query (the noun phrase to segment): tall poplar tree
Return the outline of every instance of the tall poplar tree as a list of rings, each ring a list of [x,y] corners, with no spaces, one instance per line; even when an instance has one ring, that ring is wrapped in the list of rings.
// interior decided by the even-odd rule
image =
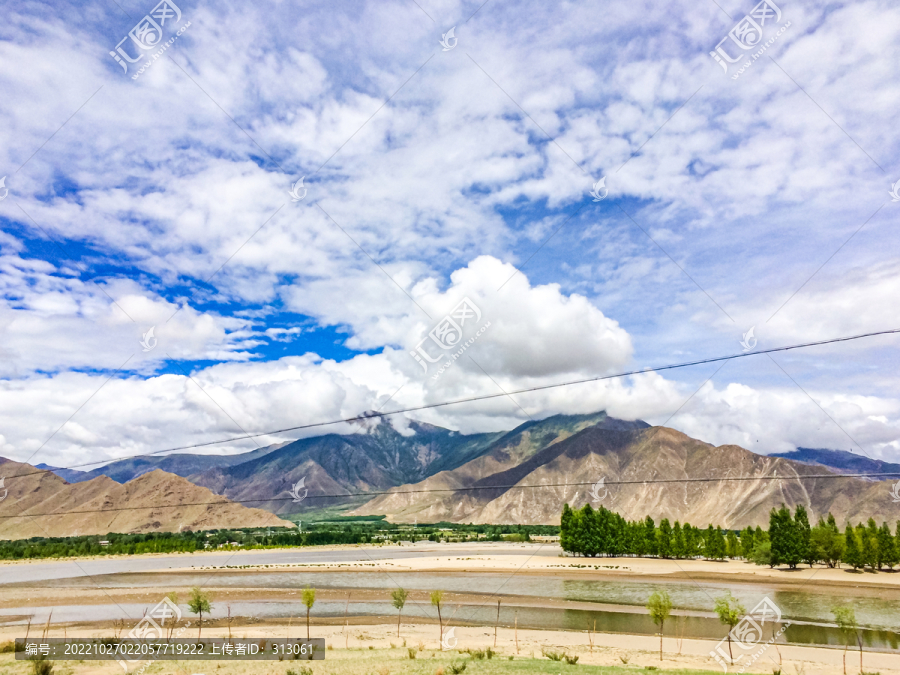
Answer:
[[[798,562],[806,562],[811,567],[815,561],[811,557],[811,529],[806,509],[802,504],[798,504],[795,510],[794,519],[794,528],[793,535],[795,552],[794,553],[798,558]]]
[[[872,538],[869,530],[861,523],[856,526],[856,532],[859,543],[859,558],[861,563],[860,567],[870,566],[874,571],[876,567],[877,556],[876,543]]]
[[[572,539],[571,530],[573,514],[572,510],[566,502],[565,502],[561,516],[560,529],[560,545],[563,551],[570,552],[573,550],[572,545],[573,544]]]
[[[843,557],[842,559],[844,563],[851,566],[855,569],[862,567],[863,563],[860,552],[859,542],[855,531],[852,525],[848,522],[845,531],[845,543]]]
[[[659,526],[657,539],[658,545],[658,555],[662,558],[670,558],[672,551],[672,530],[668,519],[664,518],[661,521]]]
[[[740,537],[741,551],[741,555],[745,560],[749,558],[752,553],[754,545],[754,530],[748,525],[742,532]]]
[[[644,528],[648,551],[647,550],[648,555],[653,556],[658,554],[658,549],[656,539],[656,531],[654,520],[649,516],[647,516],[644,521]],[[900,524],[898,524],[898,535],[900,535]]]
[[[741,557],[741,549],[737,536],[733,530],[729,530],[726,539],[726,555],[732,559]]]
[[[673,547],[672,552],[674,557],[680,559],[685,558],[687,554],[684,534],[682,527],[679,521],[676,521],[673,527]]]
[[[898,552],[886,520],[878,531],[878,546],[882,563],[890,569],[898,563]]]

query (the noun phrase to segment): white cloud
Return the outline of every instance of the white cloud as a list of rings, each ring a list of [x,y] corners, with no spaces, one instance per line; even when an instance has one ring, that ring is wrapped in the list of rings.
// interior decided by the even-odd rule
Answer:
[[[17,456],[41,443],[103,380],[95,371],[115,369],[134,352],[127,368],[145,375],[106,384],[115,397],[53,441],[55,457],[156,448],[173,434],[185,443],[236,428],[193,384],[178,375],[151,376],[162,359],[223,361],[196,374],[242,425],[260,428],[358,413],[393,394],[406,405],[531,386],[625,368],[630,362],[670,362],[687,353],[731,353],[741,332],[755,323],[761,346],[896,327],[897,253],[891,204],[765,327],[761,323],[885,200],[900,139],[894,119],[900,92],[893,66],[900,54],[900,8],[884,0],[866,0],[822,10],[788,3],[783,9],[793,25],[771,52],[790,77],[765,58],[737,82],[724,77],[707,53],[732,25],[713,4],[660,7],[644,0],[599,10],[589,5],[490,4],[462,28],[475,6],[452,2],[431,3],[435,24],[410,2],[364,3],[352,14],[282,2],[272,12],[244,4],[200,4],[186,11],[193,25],[172,53],[187,74],[164,58],[136,83],[123,75],[107,52],[130,27],[122,15],[36,16],[27,4],[10,11],[0,44],[0,89],[0,167],[12,192],[0,211],[11,232],[3,235],[2,367],[10,427],[5,447]],[[782,391],[784,377],[776,371],[768,381],[740,381],[702,396],[710,410],[683,423],[700,438],[841,446],[841,437],[808,425],[802,391]],[[832,358],[816,375],[815,397],[874,448],[889,454],[898,413],[885,392],[896,385],[892,357],[875,353],[884,341],[840,348],[866,364]],[[614,414],[662,419],[690,386],[649,375],[632,380],[517,397],[529,414],[607,408]],[[248,363],[263,338],[303,343],[303,330],[264,326],[267,306],[280,304],[347,332],[347,348],[385,351],[339,363],[312,356]],[[466,295],[476,302],[491,327],[450,370],[432,384],[407,352]],[[89,247],[84,265],[127,269],[85,284],[70,263],[49,264],[23,242],[38,232],[16,203],[57,239]],[[466,429],[510,427],[523,413],[505,396],[482,405],[429,411],[430,419]],[[559,224],[600,175],[607,175],[611,197],[572,221],[499,292],[497,288]],[[704,290],[700,290],[612,204],[624,206]],[[199,313],[198,302],[214,298],[240,306],[231,316]],[[459,24],[460,48],[440,53],[436,38],[453,23]],[[310,195],[298,205],[289,201],[288,187],[305,174]],[[159,343],[150,353],[140,351],[139,338],[152,325]],[[173,300],[159,287],[176,285],[193,291]],[[732,323],[704,295],[706,291],[731,314]],[[728,6],[737,17],[750,6]]]

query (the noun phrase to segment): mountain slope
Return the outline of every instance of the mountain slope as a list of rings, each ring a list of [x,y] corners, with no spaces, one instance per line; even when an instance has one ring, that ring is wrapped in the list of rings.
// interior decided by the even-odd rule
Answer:
[[[714,523],[733,528],[768,524],[769,510],[784,503],[792,507],[802,503],[810,512],[811,521],[831,511],[842,522],[848,518],[856,522],[873,517],[879,522],[900,520],[900,503],[893,503],[886,483],[854,479],[812,478],[827,472],[818,467],[780,458],[759,455],[734,445],[716,447],[669,428],[623,423],[618,426],[608,418],[569,437],[547,445],[520,461],[504,461],[511,448],[499,448],[453,471],[443,472],[416,484],[402,486],[372,500],[350,513],[354,515],[387,514],[391,520],[406,522],[418,518],[419,522],[528,523],[558,524],[563,503],[579,508],[589,501],[596,507],[602,505],[632,520],[650,515],[657,521],[663,517],[700,526]],[[602,477],[606,484],[597,486],[598,501],[592,498],[591,489]],[[717,478],[742,478],[738,481],[722,481]],[[450,490],[446,492],[415,492],[423,490]],[[530,431],[522,430],[521,442]],[[549,487],[511,488],[544,485]]]
[[[184,477],[217,467],[227,467],[256,459],[276,450],[286,444],[282,443],[260,448],[249,452],[231,455],[207,455],[183,453],[160,456],[142,456],[119,460],[90,471],[52,467],[41,463],[35,467],[51,471],[70,483],[78,483],[102,476],[106,476],[119,483],[125,483],[139,476],[157,469]]]
[[[881,460],[876,460],[850,452],[838,450],[798,448],[792,451],[770,455],[796,461],[828,467],[842,472],[855,473],[863,473],[886,474],[885,479],[900,479],[900,464],[889,463]],[[875,477],[871,477],[870,480],[880,480]]]
[[[491,433],[466,435],[424,423],[410,422],[411,435],[400,434],[385,418],[376,418],[359,424],[360,433],[345,435],[334,434],[298,440],[256,459],[228,467],[217,467],[189,476],[190,481],[235,500],[265,500],[256,502],[260,507],[281,514],[295,513],[301,510],[290,498],[289,489],[302,478],[309,495],[303,508],[352,503],[351,493],[385,489],[421,479],[437,471],[455,468],[481,454],[490,443],[503,433]],[[324,500],[320,495],[338,495]]]
[[[8,492],[0,503],[0,538],[7,539],[102,534],[114,531],[126,533],[136,532],[216,529],[232,527],[294,527],[291,523],[281,520],[267,511],[248,508],[231,502],[178,476],[158,470],[151,471],[123,485],[103,476],[72,485],[50,471],[35,472],[33,467],[0,458],[0,472],[5,477],[5,488]]]

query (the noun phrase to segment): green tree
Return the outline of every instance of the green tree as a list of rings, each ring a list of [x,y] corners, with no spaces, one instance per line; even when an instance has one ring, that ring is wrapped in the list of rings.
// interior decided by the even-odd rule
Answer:
[[[770,516],[769,536],[771,543],[771,553],[773,566],[787,564],[791,569],[795,569],[798,563],[802,560],[800,536],[795,522],[786,506],[783,503],[779,510],[772,509]]]
[[[843,557],[842,559],[844,563],[851,566],[855,569],[862,567],[864,563],[861,556],[859,542],[855,531],[852,525],[848,523],[845,530],[845,543]]]
[[[731,631],[739,622],[746,612],[745,608],[738,600],[733,597],[729,591],[723,596],[717,599],[715,603],[715,611],[719,618],[720,622],[729,626],[729,631],[727,635],[730,660],[734,663],[731,644]]]
[[[859,633],[859,629],[854,610],[849,607],[833,607],[831,611],[839,628],[845,639],[845,646],[843,663],[844,671],[844,675],[846,675],[846,655],[849,645],[854,637],[858,644],[860,652],[860,672],[863,673],[863,656],[862,643]]]
[[[657,535],[657,552],[659,557],[664,558],[670,558],[672,553],[672,530],[668,519],[663,518],[660,523]]]
[[[599,513],[594,511],[590,504],[587,504],[582,508],[581,519],[582,526],[581,531],[582,535],[581,542],[581,551],[584,555],[594,557],[600,550],[600,534],[598,520]]]
[[[878,527],[874,518],[869,517],[867,525],[866,532],[871,550],[870,557],[873,565],[872,570],[881,569],[883,564],[882,554],[878,539]]]
[[[316,590],[307,586],[302,592],[302,601],[306,608],[307,638],[308,641],[310,638],[310,612],[315,602],[316,596]]]
[[[204,612],[210,613],[212,609],[211,598],[207,592],[202,591],[200,587],[196,586],[191,589],[188,607],[190,612],[199,615],[198,632],[198,639],[200,639],[202,630],[202,617]]]
[[[566,502],[563,507],[560,524],[560,546],[563,551],[572,552],[573,550],[572,532],[571,532],[573,517],[573,511]],[[499,541],[499,533],[498,538]]]
[[[738,538],[736,534],[733,530],[729,530],[726,539],[726,556],[732,559],[741,557],[741,550]]]
[[[699,534],[697,528],[693,527],[688,522],[683,527],[685,538],[685,544],[688,558],[692,559],[696,557],[698,553],[699,541]]]
[[[844,539],[839,530],[833,515],[829,513],[827,522],[820,519],[816,526],[812,529],[810,542],[810,546],[813,551],[812,555],[817,560],[821,560],[829,567],[833,568],[838,565],[842,557],[844,546]]]
[[[659,626],[660,632],[660,649],[659,656],[661,662],[662,656],[664,625],[665,622],[671,614],[672,604],[671,598],[666,590],[654,591],[650,596],[646,606],[649,612],[651,619]]]
[[[402,610],[408,597],[408,592],[400,586],[391,593],[393,607],[394,606],[398,611],[398,623],[397,636],[400,637],[400,626]]]
[[[859,555],[862,567],[868,566],[875,571],[877,564],[877,544],[873,539],[870,531],[861,523],[856,526],[856,532],[857,538],[860,544]]]
[[[754,530],[748,525],[742,532],[740,538],[741,550],[741,554],[744,559],[749,560],[752,554],[754,546]]]
[[[705,556],[709,559],[719,560],[724,559],[726,552],[726,540],[720,529],[710,524],[705,533]]]
[[[798,561],[806,562],[811,567],[814,561],[811,558],[811,529],[807,512],[805,508],[802,504],[798,504],[795,510],[794,519],[793,537],[794,541],[794,553],[798,557]]]
[[[443,590],[436,590],[431,592],[430,597],[431,604],[437,608],[439,618],[440,638],[441,652],[443,649],[443,628],[441,611],[443,596]]]
[[[676,521],[673,527],[672,542],[672,553],[675,558],[680,559],[686,557],[686,544],[683,530],[679,521]]]
[[[898,562],[898,552],[892,536],[887,522],[885,521],[879,529],[877,534],[878,546],[882,563],[890,569]]]
[[[658,550],[656,538],[656,530],[654,520],[649,516],[647,516],[644,521],[644,533],[647,546],[647,554],[651,556],[658,555]],[[898,539],[900,539],[900,523],[898,523]]]

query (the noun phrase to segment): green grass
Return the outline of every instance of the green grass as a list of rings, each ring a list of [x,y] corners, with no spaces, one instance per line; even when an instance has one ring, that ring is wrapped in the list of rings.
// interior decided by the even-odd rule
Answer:
[[[512,675],[521,673],[551,675],[681,675],[720,675],[722,670],[702,670],[678,668],[644,668],[634,665],[622,666],[577,664],[569,666],[566,662],[521,655],[509,659],[509,654],[495,653],[493,658],[474,659],[468,653],[423,651],[417,652],[414,660],[409,659],[406,649],[380,650],[353,649],[349,650],[329,650],[324,661],[286,662],[247,662],[243,664],[205,663],[191,662],[190,672],[207,673],[214,670],[217,675],[285,675],[289,668],[297,672],[297,662],[311,668],[313,675],[406,675],[435,675],[441,668],[444,675],[452,675],[454,668],[465,675]],[[462,664],[466,664],[465,671],[459,671]]]
[[[359,498],[354,500],[352,499],[339,505],[316,508],[308,507],[293,514],[280,514],[279,517],[285,519],[295,522],[300,520],[306,523],[334,521],[338,519],[349,518],[343,514],[365,503],[369,499],[363,498]],[[371,520],[376,521],[380,519],[379,517],[361,517],[365,520]]]
[[[325,661],[286,660],[282,661],[156,661],[144,672],[150,675],[170,675],[174,673],[214,673],[218,675],[287,675],[289,670],[298,675],[356,675],[435,675],[441,668],[444,675],[452,675],[454,664],[458,672],[462,664],[466,665],[463,675],[498,675],[531,674],[554,675],[705,675],[721,674],[721,669],[647,668],[634,665],[622,666],[577,664],[569,666],[566,662],[521,655],[509,660],[509,654],[495,653],[492,659],[474,659],[468,654],[455,651],[442,653],[429,650],[417,652],[415,660],[410,660],[406,649],[378,650],[356,649],[344,650],[327,650]],[[121,671],[115,662],[58,661],[53,675],[121,675]],[[0,657],[0,675],[32,675],[29,661],[14,661],[11,654],[5,654]]]

